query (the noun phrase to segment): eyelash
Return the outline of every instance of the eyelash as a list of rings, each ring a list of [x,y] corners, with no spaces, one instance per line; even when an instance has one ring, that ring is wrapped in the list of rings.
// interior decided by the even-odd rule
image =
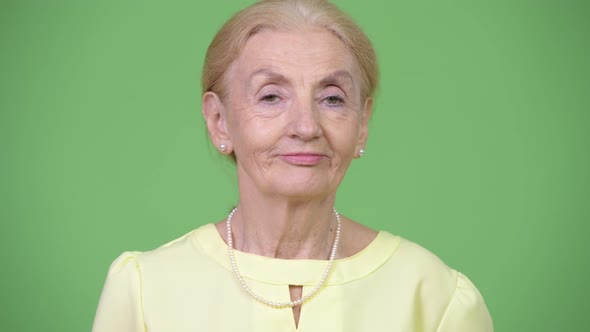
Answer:
[[[341,106],[344,104],[345,100],[340,96],[336,95],[332,95],[325,98],[323,100],[328,106],[333,107]],[[336,102],[337,103],[328,102],[328,100],[331,100]]]
[[[331,95],[321,100],[328,106],[331,107],[335,107],[342,106],[345,102],[344,98],[340,96],[336,95]],[[279,95],[275,94],[268,94],[261,97],[259,100],[268,104],[274,104],[280,101],[281,97]]]
[[[263,97],[259,100],[261,101],[269,104],[273,104],[279,101],[280,97],[276,94],[269,94],[262,96]],[[273,99],[274,100],[269,100],[269,99]]]

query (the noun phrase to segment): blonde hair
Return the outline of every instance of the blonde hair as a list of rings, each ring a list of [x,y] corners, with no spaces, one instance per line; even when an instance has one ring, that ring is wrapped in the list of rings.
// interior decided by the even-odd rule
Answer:
[[[378,83],[378,66],[375,52],[369,39],[361,29],[343,12],[333,4],[326,0],[262,0],[240,11],[224,24],[212,41],[208,49],[205,60],[201,79],[203,94],[209,91],[213,92],[224,98],[227,92],[224,82],[224,76],[227,69],[239,55],[250,37],[262,30],[284,30],[288,31],[299,30],[309,27],[318,27],[326,29],[338,37],[350,50],[357,62],[361,70],[361,96],[363,101],[368,97],[373,96]]]

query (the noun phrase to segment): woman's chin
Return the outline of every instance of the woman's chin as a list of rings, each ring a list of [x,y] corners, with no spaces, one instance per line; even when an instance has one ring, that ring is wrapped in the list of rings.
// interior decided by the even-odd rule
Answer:
[[[326,196],[332,194],[334,190],[326,183],[295,182],[283,182],[270,190],[271,193],[278,196],[282,196],[286,198],[299,199],[303,200],[310,199],[315,199]]]
[[[278,169],[261,176],[249,177],[247,173],[243,173],[242,187],[248,189],[243,192],[257,192],[262,193],[267,196],[289,198],[306,200],[307,199],[321,199],[335,193],[341,180],[341,177],[328,170],[314,167],[295,170],[289,169]]]

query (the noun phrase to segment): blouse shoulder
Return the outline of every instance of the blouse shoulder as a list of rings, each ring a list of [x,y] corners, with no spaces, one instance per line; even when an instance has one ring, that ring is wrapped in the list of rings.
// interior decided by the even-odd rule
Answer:
[[[457,273],[457,281],[455,290],[441,319],[437,332],[445,332],[449,331],[460,332],[474,331],[487,332],[493,332],[493,323],[484,301],[480,293],[470,280],[466,276],[461,273]]]
[[[195,260],[195,250],[193,236],[198,229],[165,244],[153,250],[143,252],[137,251],[129,251],[123,253],[113,261],[109,268],[106,280],[101,295],[93,326],[92,332],[123,331],[145,331],[143,298],[146,290],[146,285],[154,285],[154,279],[172,282],[179,269],[183,268],[191,259]]]
[[[125,252],[115,259],[110,266],[100,299],[93,326],[92,332],[123,331],[145,331],[143,298],[146,290],[145,285],[153,284],[153,279],[172,280],[174,275],[191,259],[195,259],[195,243],[193,238],[199,228],[163,245],[153,250],[144,252],[136,251]]]
[[[201,261],[205,258],[204,252],[197,240],[211,225],[207,224],[196,229],[182,236],[162,245],[155,249],[148,251],[139,253],[143,270],[147,274],[157,273],[159,276],[163,270],[168,269],[174,270],[180,268],[188,264]]]
[[[97,332],[121,330],[130,331],[145,331],[143,312],[141,297],[142,292],[141,277],[141,270],[139,260],[140,252],[125,252],[118,257],[110,266],[100,299],[92,331]]]
[[[390,263],[398,268],[404,274],[403,283],[415,289],[421,298],[419,302],[423,304],[422,310],[435,320],[433,322],[437,332],[469,332],[473,331],[484,332],[493,332],[493,326],[492,321],[483,298],[478,290],[470,280],[463,274],[449,267],[436,255],[417,244],[402,238],[398,247],[390,259]]]
[[[139,271],[139,256],[143,253],[139,251],[126,251],[117,257],[111,264],[108,271],[109,276],[117,274],[123,274],[127,272],[135,271]]]
[[[409,274],[413,274],[415,277],[423,282],[436,282],[440,284],[436,288],[445,288],[451,291],[454,287],[457,276],[455,271],[447,266],[439,257],[423,247],[411,241],[400,238],[400,242],[392,257],[393,262]]]

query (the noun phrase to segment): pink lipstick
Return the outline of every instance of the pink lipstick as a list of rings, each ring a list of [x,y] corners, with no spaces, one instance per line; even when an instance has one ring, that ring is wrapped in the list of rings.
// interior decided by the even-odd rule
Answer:
[[[320,154],[310,153],[291,153],[289,154],[285,154],[281,155],[281,158],[288,163],[293,165],[302,166],[313,166],[317,165],[321,162],[325,155]]]

